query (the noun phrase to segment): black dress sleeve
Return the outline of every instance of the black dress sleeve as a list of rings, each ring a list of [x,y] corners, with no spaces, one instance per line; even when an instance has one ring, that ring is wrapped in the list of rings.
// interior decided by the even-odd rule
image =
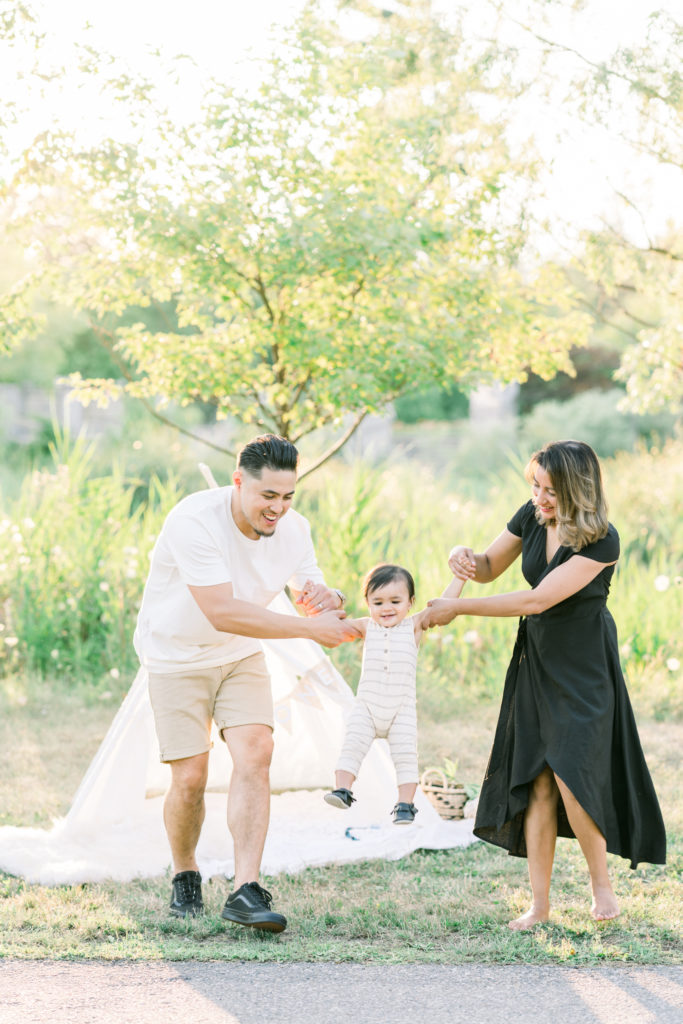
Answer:
[[[520,507],[507,524],[507,530],[516,536],[522,538],[525,527],[528,523],[530,517],[534,519],[534,511],[533,502],[530,500]]]
[[[617,531],[612,524],[609,524],[607,533],[605,537],[579,550],[577,554],[599,562],[610,563],[618,559],[620,551],[620,545],[619,536]]]

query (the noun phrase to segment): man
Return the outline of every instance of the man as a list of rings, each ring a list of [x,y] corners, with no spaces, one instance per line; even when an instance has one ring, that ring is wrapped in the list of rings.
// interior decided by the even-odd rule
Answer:
[[[343,593],[327,587],[317,563],[307,520],[290,508],[295,491],[298,454],[295,447],[283,437],[265,434],[248,443],[239,454],[232,486],[202,491],[185,497],[168,515],[154,548],[135,635],[135,647],[147,673],[162,761],[170,763],[172,780],[164,805],[164,820],[171,848],[174,870],[171,913],[182,918],[203,912],[202,889],[195,854],[205,811],[204,794],[207,779],[212,717],[234,761],[228,804],[228,825],[234,841],[235,885],[221,913],[224,919],[277,933],[286,927],[286,918],[271,909],[272,896],[257,883],[269,818],[270,801],[269,768],[272,754],[273,704],[261,639],[305,637],[331,648],[358,635],[345,620]],[[281,615],[266,608],[287,583],[307,617]]]

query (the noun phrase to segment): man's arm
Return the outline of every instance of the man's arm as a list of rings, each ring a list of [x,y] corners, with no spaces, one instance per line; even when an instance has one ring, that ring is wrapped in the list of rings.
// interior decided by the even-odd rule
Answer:
[[[301,637],[313,640],[327,647],[335,647],[346,641],[358,639],[360,634],[350,620],[345,620],[345,613],[340,610],[325,612],[310,618],[283,615],[260,606],[234,597],[232,583],[223,583],[211,586],[198,586],[188,585],[189,590],[201,610],[214,628],[220,631],[260,639],[273,639]]]

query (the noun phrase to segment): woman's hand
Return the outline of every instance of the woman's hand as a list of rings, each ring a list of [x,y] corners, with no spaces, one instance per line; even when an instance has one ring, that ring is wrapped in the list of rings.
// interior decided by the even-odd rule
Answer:
[[[430,611],[428,606],[425,609],[413,615],[413,622],[416,634],[419,635],[430,628]]]
[[[453,619],[457,617],[457,610],[458,601],[453,599],[435,598],[427,602],[427,607],[421,614],[421,628],[424,630],[449,624]]]
[[[448,561],[449,567],[455,576],[459,579],[465,581],[474,579],[476,574],[476,563],[474,553],[471,548],[460,545],[453,548],[450,552]]]

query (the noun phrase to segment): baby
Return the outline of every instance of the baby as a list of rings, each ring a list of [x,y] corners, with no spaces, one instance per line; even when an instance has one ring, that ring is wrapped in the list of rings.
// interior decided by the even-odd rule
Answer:
[[[335,774],[335,789],[324,796],[325,802],[346,810],[354,801],[352,787],[364,758],[375,738],[387,738],[397,775],[398,799],[392,811],[393,824],[402,825],[413,823],[417,810],[413,802],[418,780],[416,694],[417,654],[423,631],[422,614],[408,615],[414,602],[415,588],[413,577],[407,569],[397,565],[381,564],[370,571],[364,581],[363,592],[370,613],[368,617],[351,620],[364,638],[362,669],[356,697],[347,725],[345,737]],[[453,598],[458,597],[465,582],[455,578],[441,596]]]

